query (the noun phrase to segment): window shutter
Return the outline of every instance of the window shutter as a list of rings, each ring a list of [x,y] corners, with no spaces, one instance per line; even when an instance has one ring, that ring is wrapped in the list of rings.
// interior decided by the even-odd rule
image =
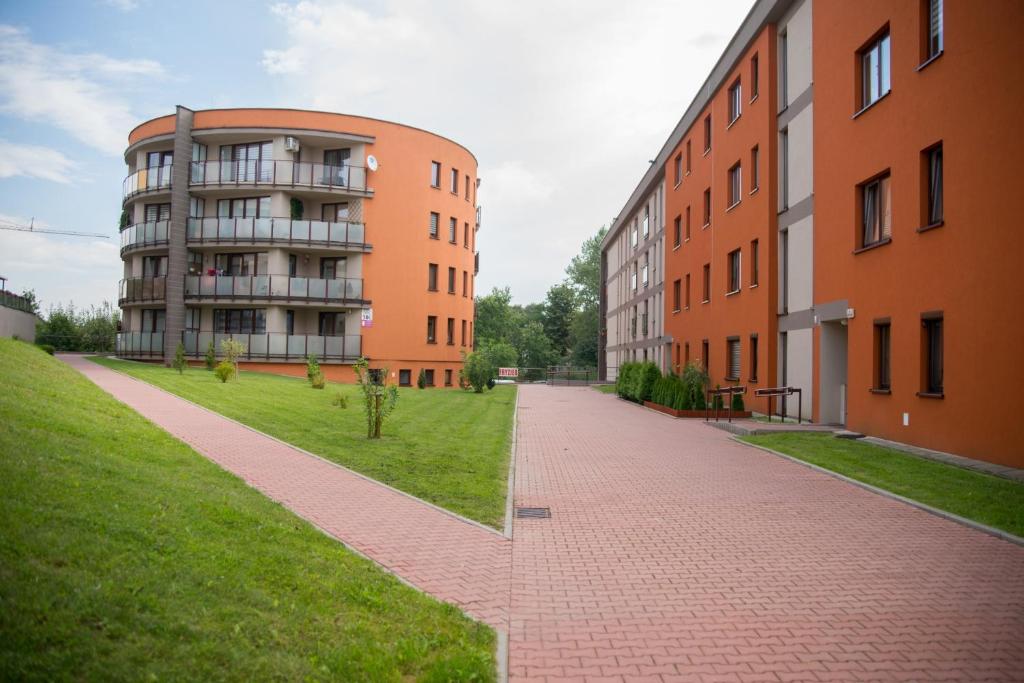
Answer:
[[[729,353],[728,366],[729,370],[728,375],[731,378],[738,378],[740,373],[740,353],[741,355],[740,342],[737,340],[729,340]]]

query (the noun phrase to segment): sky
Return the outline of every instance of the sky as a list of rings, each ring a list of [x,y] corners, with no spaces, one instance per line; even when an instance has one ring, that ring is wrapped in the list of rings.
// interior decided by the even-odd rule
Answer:
[[[44,236],[0,229],[0,271],[12,291],[34,290],[44,306],[73,303],[79,308],[115,301],[122,270],[117,229],[128,132],[144,120],[173,112],[177,103],[193,109],[245,106],[307,108],[376,117],[431,130],[465,145],[478,158],[482,223],[477,242],[482,264],[475,291],[508,286],[517,304],[541,301],[587,238],[615,218],[753,4],[752,0],[647,0],[635,3],[607,0],[578,0],[496,2],[492,0],[304,0],[300,2],[158,2],[154,0],[82,0],[61,2],[0,0],[0,222],[104,234],[109,238]]]

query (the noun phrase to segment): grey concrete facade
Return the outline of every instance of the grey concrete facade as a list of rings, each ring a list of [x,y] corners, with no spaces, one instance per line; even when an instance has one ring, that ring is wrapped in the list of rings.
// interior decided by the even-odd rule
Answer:
[[[187,266],[187,219],[189,215],[189,193],[190,165],[184,161],[192,158],[192,133],[193,111],[179,105],[176,109],[176,121],[173,152],[176,162],[172,167],[171,192],[171,211],[168,229],[168,252],[165,303],[164,364],[169,365],[181,340],[185,325],[184,285]]]

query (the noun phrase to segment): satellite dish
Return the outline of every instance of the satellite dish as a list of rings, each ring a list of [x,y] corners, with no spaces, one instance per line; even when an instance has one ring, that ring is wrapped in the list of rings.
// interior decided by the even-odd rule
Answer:
[[[375,171],[378,169],[378,161],[375,156],[371,154],[367,156],[366,160],[366,164],[370,171]]]

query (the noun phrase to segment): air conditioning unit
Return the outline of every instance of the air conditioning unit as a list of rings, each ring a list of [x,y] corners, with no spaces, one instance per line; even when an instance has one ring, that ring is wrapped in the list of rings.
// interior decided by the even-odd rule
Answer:
[[[299,140],[295,137],[289,136],[285,138],[285,150],[289,152],[295,152],[299,151],[300,147]]]

